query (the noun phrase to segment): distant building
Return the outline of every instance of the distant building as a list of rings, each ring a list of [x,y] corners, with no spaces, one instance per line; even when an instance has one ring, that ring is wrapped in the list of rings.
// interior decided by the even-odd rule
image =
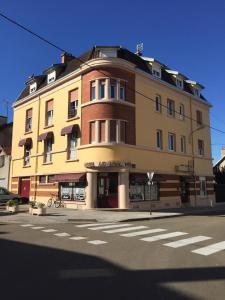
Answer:
[[[13,123],[7,123],[7,117],[1,116],[0,117],[0,187],[3,187],[8,188],[9,186],[10,166],[11,159],[11,155],[12,135]]]
[[[213,169],[214,173],[220,171],[225,170],[225,148],[224,146],[221,150],[221,158],[214,164]]]
[[[124,48],[117,46],[96,46],[82,55],[78,59],[65,52],[61,57],[61,63],[51,65],[41,75],[28,77],[26,86],[14,104],[14,116],[11,190],[31,199],[46,201],[53,194],[57,194],[64,199],[67,207],[82,208],[106,207],[125,208],[149,208],[149,200],[152,199],[152,207],[159,208],[204,205],[208,205],[214,200],[209,113],[211,105],[201,93],[204,86],[171,69],[154,58],[142,57],[139,51],[135,54]],[[148,173],[154,172],[153,185],[148,185]]]

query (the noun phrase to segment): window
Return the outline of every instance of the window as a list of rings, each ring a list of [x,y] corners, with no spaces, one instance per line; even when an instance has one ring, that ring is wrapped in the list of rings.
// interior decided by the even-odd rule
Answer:
[[[78,111],[78,89],[76,89],[74,90],[69,92],[69,103],[68,114],[68,118],[72,118],[76,116]]]
[[[126,121],[122,121],[121,119],[120,124],[120,142],[125,143],[127,142],[127,123]]]
[[[168,150],[171,151],[176,151],[176,141],[175,134],[171,133],[169,133],[168,136]]]
[[[158,78],[162,77],[160,75],[160,72],[158,70],[154,69],[152,71],[153,76]]]
[[[106,84],[106,80],[104,78],[103,80],[99,80],[99,99],[104,99],[105,97]]]
[[[206,178],[204,177],[199,177],[200,185],[200,196],[202,197],[207,196],[206,180]]]
[[[197,125],[202,125],[202,112],[198,110],[196,112],[196,117]]]
[[[194,88],[194,95],[198,97],[200,96],[200,92],[198,88]]]
[[[157,182],[154,182],[151,186],[146,183],[148,182],[142,182],[138,180],[131,180],[130,182],[129,197],[131,201],[141,201],[150,200],[155,201],[159,200],[159,186]]]
[[[90,143],[95,143],[96,142],[95,135],[95,122],[90,122]]]
[[[96,98],[96,82],[94,81],[92,81],[90,87],[91,100],[95,100]]]
[[[52,145],[53,141],[52,138],[47,138],[45,141],[45,150],[44,161],[45,163],[49,163],[52,162]]]
[[[175,102],[172,100],[168,99],[167,102],[167,114],[170,116],[175,117]]]
[[[119,94],[120,100],[125,100],[125,84],[120,82]]]
[[[99,58],[104,57],[117,57],[117,50],[111,49],[112,50],[107,50],[103,49],[105,50],[99,50],[97,54],[97,55]]]
[[[185,114],[184,105],[182,104],[180,104],[179,109],[179,116],[180,120],[184,120],[185,116]]]
[[[161,112],[161,97],[162,96],[156,95],[155,100],[155,108],[156,112]]]
[[[106,121],[100,121],[99,124],[99,142],[101,143],[106,142],[106,137],[105,132],[106,128],[105,123],[106,125]]]
[[[47,78],[47,82],[48,84],[55,81],[56,79],[56,71],[51,72],[50,74],[48,74]]]
[[[40,177],[39,175],[39,183],[46,183],[46,176],[45,175],[41,175]]]
[[[111,99],[115,99],[116,97],[117,84],[116,80],[110,79],[110,97]]]
[[[47,178],[47,183],[54,183],[55,181],[55,176],[53,175],[48,175]]]
[[[163,150],[161,149],[163,149],[162,138],[162,130],[157,130],[156,135],[156,143],[157,149]]]
[[[110,120],[110,142],[117,142],[117,121],[115,120]]]
[[[6,156],[2,155],[0,157],[0,168],[4,167],[5,163],[5,157]]]
[[[53,123],[53,100],[49,100],[51,101],[47,101],[46,104],[46,126],[51,126]]]
[[[182,153],[186,153],[186,137],[185,136],[181,136],[181,151]]]
[[[29,145],[25,144],[24,147],[24,166],[29,166],[30,164],[30,159],[31,145]]]
[[[77,157],[77,132],[73,132],[69,135],[68,136],[68,160],[75,160]]]
[[[36,82],[30,85],[30,94],[34,93],[37,89],[37,83]]]
[[[198,155],[203,156],[204,156],[204,141],[199,139],[198,142]]]
[[[26,112],[26,117],[25,128],[25,132],[27,132],[31,131],[32,127],[32,109],[28,109]]]
[[[176,85],[179,89],[183,89],[183,80],[182,80],[178,78],[176,78]]]

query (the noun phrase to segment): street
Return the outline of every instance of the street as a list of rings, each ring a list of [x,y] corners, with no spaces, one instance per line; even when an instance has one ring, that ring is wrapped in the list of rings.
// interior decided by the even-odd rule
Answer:
[[[114,223],[109,222],[105,223],[88,222],[43,224],[19,223],[1,223],[0,227],[1,271],[1,280],[3,299],[28,298],[36,299],[40,298],[63,299],[72,295],[77,299],[210,299],[224,299],[225,291],[225,229],[223,225],[224,215],[187,216],[156,220]]]

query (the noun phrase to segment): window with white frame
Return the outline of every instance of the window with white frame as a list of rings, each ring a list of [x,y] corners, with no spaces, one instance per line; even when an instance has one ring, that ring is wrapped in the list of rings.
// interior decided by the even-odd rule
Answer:
[[[101,49],[103,50],[99,50],[97,55],[99,58],[106,57],[117,57],[117,50],[115,49]]]
[[[50,100],[46,102],[46,126],[50,126],[53,125],[53,100]]]
[[[77,116],[78,110],[78,89],[76,89],[69,92],[69,101],[68,114],[68,118],[72,118],[76,116]]]
[[[167,101],[167,114],[170,116],[175,117],[175,102],[173,100],[169,99]]]
[[[176,151],[176,138],[175,134],[171,133],[168,133],[168,150],[170,151],[174,151],[172,152]]]
[[[96,82],[94,81],[92,81],[90,85],[90,100],[95,100],[96,98]]]
[[[36,82],[30,85],[30,94],[34,93],[37,89],[37,83]]]
[[[25,132],[30,132],[32,129],[32,109],[33,108],[29,109],[26,111],[26,115],[25,128]]]
[[[179,89],[183,89],[183,80],[179,78],[176,78],[176,85]]]
[[[185,116],[185,111],[184,106],[185,105],[181,104],[179,106],[179,116],[180,120],[184,120]]]
[[[161,78],[161,67],[158,66],[153,64],[152,67],[152,75],[157,78]]]
[[[156,112],[161,112],[162,109],[161,104],[162,104],[161,101],[161,96],[160,95],[156,95],[155,100],[155,108]]]
[[[24,166],[29,166],[30,164],[30,159],[31,149],[31,145],[29,144],[25,144],[24,147]]]
[[[200,185],[200,196],[202,197],[207,196],[207,190],[206,181],[206,177],[199,177]]]
[[[124,84],[121,80],[120,83],[119,94],[120,100],[125,100],[125,82]]]
[[[45,141],[45,146],[44,161],[46,163],[48,163],[52,161],[52,149],[53,139],[51,138],[47,138]]]
[[[96,124],[95,126],[96,122],[94,121],[92,122],[90,122],[90,131],[89,140],[90,144],[95,143],[96,141]]]
[[[185,136],[181,136],[180,142],[181,144],[180,143],[181,147],[181,151],[182,153],[186,153],[186,137]]]
[[[111,99],[115,99],[116,98],[117,90],[117,81],[114,79],[110,79],[110,97]]]
[[[68,135],[68,160],[75,160],[77,157],[77,132],[75,131],[73,132],[72,133]]]
[[[99,99],[105,99],[106,95],[106,81],[105,79],[101,79],[100,81],[99,79]]]
[[[157,149],[162,150],[163,148],[162,134],[162,130],[158,129],[156,132],[156,145]]]
[[[47,82],[48,84],[55,81],[56,79],[56,71],[52,71],[54,72],[49,73],[47,77]]]

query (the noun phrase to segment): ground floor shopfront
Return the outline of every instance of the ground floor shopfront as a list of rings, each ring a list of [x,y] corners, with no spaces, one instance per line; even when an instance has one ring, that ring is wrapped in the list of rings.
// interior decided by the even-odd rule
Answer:
[[[214,198],[213,177],[209,176],[194,176],[171,174],[154,174],[151,186],[148,180],[147,172],[136,172],[129,170],[111,169],[104,168],[104,169],[93,170],[79,173],[41,175],[26,177],[13,177],[11,183],[11,188],[12,192],[18,193],[22,196],[34,200],[45,202],[53,195],[57,195],[64,200],[66,207],[70,208],[87,209],[95,208],[144,209],[149,209],[151,200],[151,207],[156,209],[159,208],[169,208],[187,206],[208,206],[214,204]]]

